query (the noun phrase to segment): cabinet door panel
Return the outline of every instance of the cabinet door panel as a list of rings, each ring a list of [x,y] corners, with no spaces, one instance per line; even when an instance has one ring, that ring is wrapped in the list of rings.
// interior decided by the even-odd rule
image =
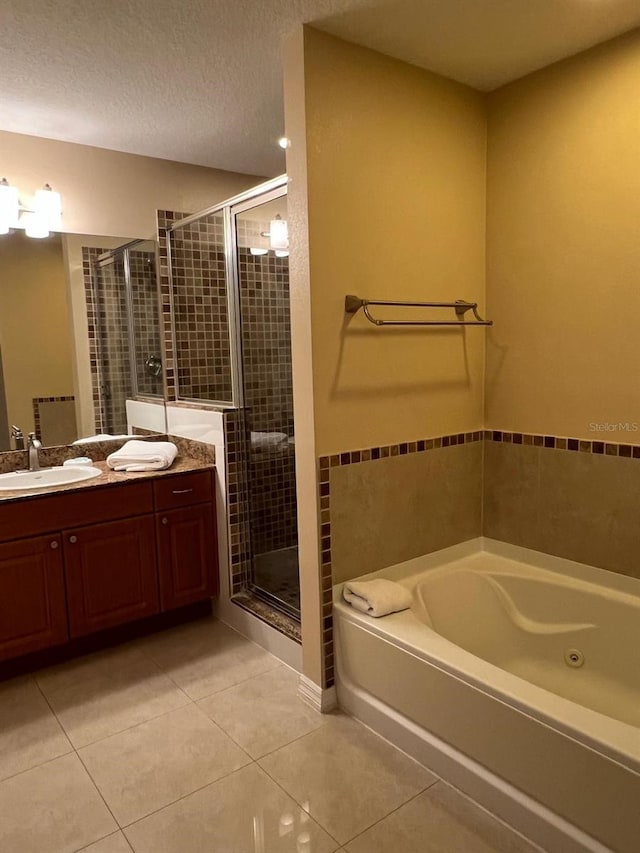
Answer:
[[[68,637],[62,557],[59,536],[46,536],[0,545],[0,660],[8,659],[66,642]]]
[[[158,516],[157,527],[161,606],[163,610],[169,610],[216,595],[218,590],[218,573],[217,546],[215,532],[215,510],[213,504],[208,503],[165,512]]]
[[[73,637],[80,636],[157,613],[159,609],[153,516],[141,517],[81,528],[63,533],[70,630]]]

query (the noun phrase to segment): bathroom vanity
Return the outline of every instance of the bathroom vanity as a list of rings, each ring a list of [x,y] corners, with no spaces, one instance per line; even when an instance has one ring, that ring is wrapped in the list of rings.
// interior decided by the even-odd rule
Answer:
[[[184,462],[167,471],[142,474],[117,474],[106,469],[100,479],[37,494],[3,496],[0,503],[0,662],[68,643],[111,628],[209,599],[218,593],[218,579],[213,466]]]

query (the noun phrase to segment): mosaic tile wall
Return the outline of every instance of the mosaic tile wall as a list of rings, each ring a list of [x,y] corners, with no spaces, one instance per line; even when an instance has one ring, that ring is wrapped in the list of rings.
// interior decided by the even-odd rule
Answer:
[[[124,258],[118,255],[112,263],[100,268],[99,286],[94,283],[93,268],[99,255],[107,250],[91,247],[83,247],[83,272],[87,313],[90,360],[96,432],[118,434],[127,433],[126,399],[135,395],[131,373],[129,323],[126,295]],[[130,264],[133,310],[136,338],[136,364],[138,381],[141,385],[140,394],[160,395],[162,391],[162,379],[149,376],[143,363],[151,352],[159,355],[160,337],[157,308],[157,289],[155,269],[155,253],[131,251]]]
[[[273,254],[254,256],[241,244],[250,242],[250,229],[258,232],[269,229],[268,223],[246,222],[238,221],[240,302],[245,408],[246,445],[250,449],[248,462],[252,548],[255,555],[295,546],[297,542],[297,530],[292,372],[288,258],[277,258]],[[273,438],[280,439],[274,447],[266,443]]]
[[[137,381],[137,391],[139,396],[162,396],[163,390],[162,375],[154,376],[146,369],[145,362],[151,356],[162,357],[161,338],[158,316],[158,299],[155,252],[130,250],[129,254],[136,371]]]
[[[93,403],[95,415],[95,427],[96,433],[107,433],[108,409],[103,391],[104,387],[102,350],[100,344],[100,329],[104,319],[102,305],[95,292],[93,277],[93,267],[99,255],[103,253],[105,249],[90,247],[82,247],[83,267],[83,276],[85,291],[90,359],[90,366],[92,381]],[[124,281],[124,271],[122,267],[122,277]]]
[[[173,309],[174,343],[172,383],[181,399],[194,399],[215,402],[232,403],[232,371],[230,350],[223,221],[222,214],[214,214],[170,233],[171,251],[171,266],[173,285],[170,296]],[[165,245],[167,237],[166,225],[170,223],[164,211]]]
[[[231,585],[231,594],[235,595],[246,589],[251,571],[251,549],[246,441],[241,414],[236,410],[227,410],[223,416],[223,424],[225,440],[225,464],[227,488],[228,537]]]

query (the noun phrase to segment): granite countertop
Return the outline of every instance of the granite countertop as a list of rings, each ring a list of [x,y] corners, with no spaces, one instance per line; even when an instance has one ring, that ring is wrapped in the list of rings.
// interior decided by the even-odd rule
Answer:
[[[58,486],[29,490],[14,490],[0,491],[0,503],[8,501],[26,500],[38,497],[52,496],[65,492],[100,488],[147,479],[153,479],[196,471],[209,469],[214,470],[216,465],[211,461],[203,458],[200,459],[179,455],[169,469],[144,472],[115,472],[108,467],[105,461],[92,462],[92,466],[102,471],[101,475],[92,479]],[[50,467],[42,464],[41,468]]]

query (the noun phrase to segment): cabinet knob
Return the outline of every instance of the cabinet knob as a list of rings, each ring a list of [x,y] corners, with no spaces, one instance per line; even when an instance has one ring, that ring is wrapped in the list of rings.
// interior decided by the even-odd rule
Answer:
[[[56,549],[59,547],[59,543],[57,540],[53,540],[50,544],[50,548],[55,550]]]
[[[69,538],[69,542],[72,544],[78,543],[77,542],[77,536],[73,535],[72,534]]]
[[[168,523],[168,519],[167,517],[163,517],[161,520],[161,522],[163,525],[167,525]]]

